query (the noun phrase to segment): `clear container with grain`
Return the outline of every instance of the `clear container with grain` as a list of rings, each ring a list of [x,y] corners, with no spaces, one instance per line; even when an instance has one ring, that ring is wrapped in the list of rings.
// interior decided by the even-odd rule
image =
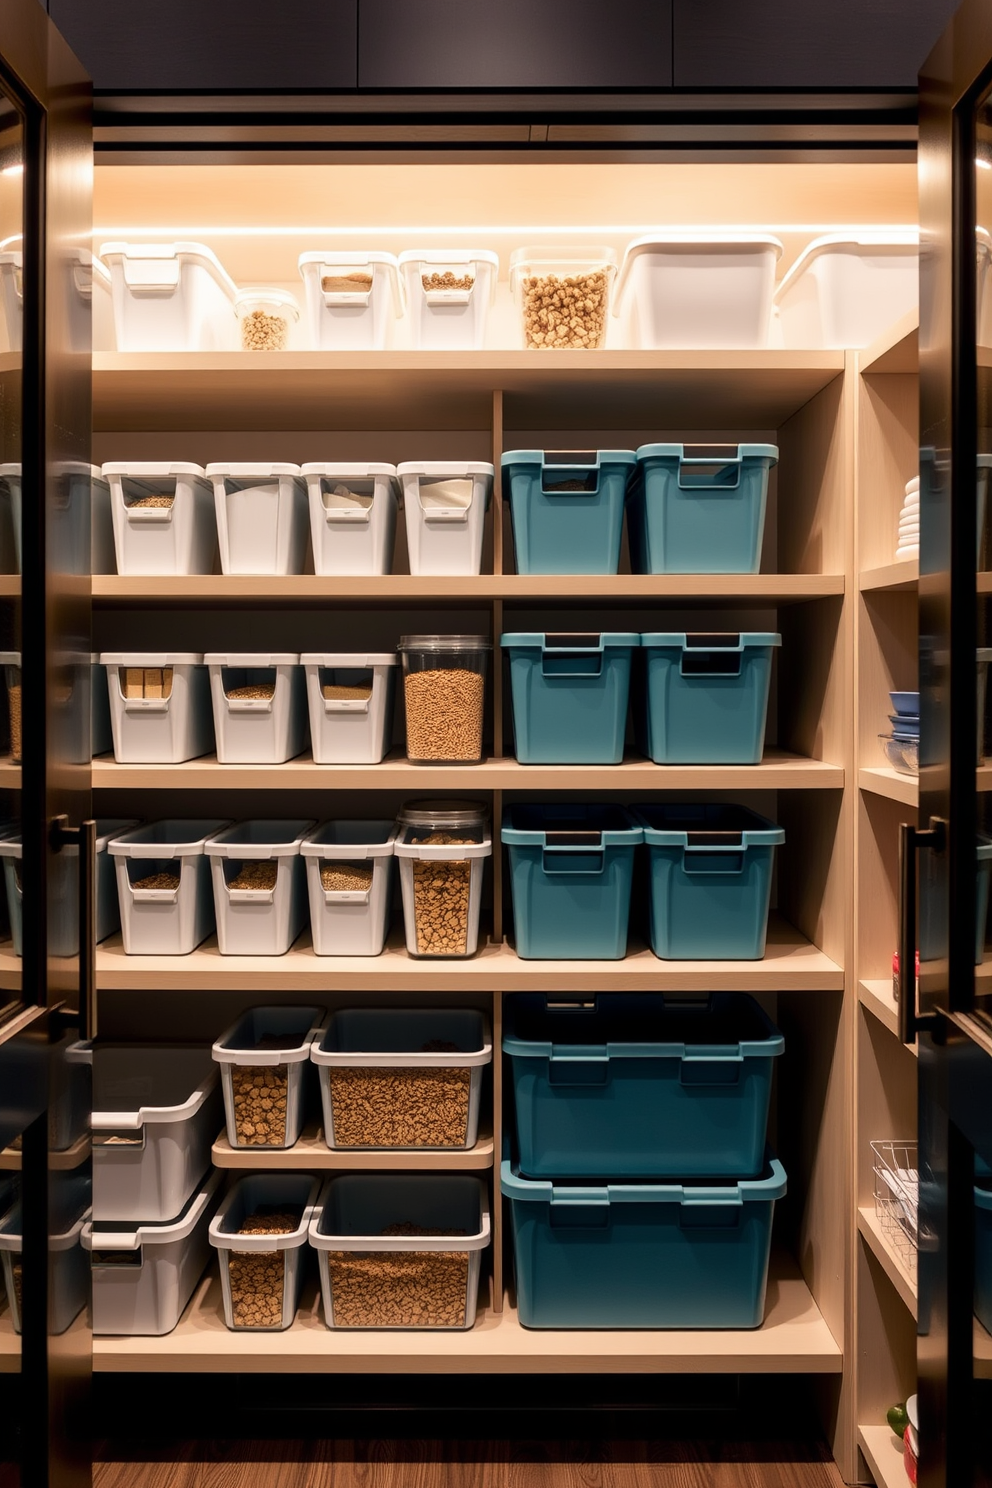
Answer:
[[[277,288],[253,287],[239,291],[235,301],[235,312],[239,321],[242,350],[251,352],[287,351],[294,326],[299,320],[300,313],[296,298],[290,293]]]
[[[423,800],[407,803],[398,816],[399,833],[394,849],[399,865],[407,953],[418,958],[468,957],[476,953],[478,945],[484,862],[493,853],[486,806],[475,801]]]
[[[402,658],[406,725],[406,753],[412,763],[478,763],[482,760],[485,681],[491,642],[484,636],[407,635],[400,638],[398,650]]]
[[[21,763],[22,741],[22,695],[21,652],[0,652],[0,663],[4,665],[8,705],[10,759],[14,763]]]
[[[299,846],[315,822],[304,820],[257,820],[242,822],[213,837],[204,847],[210,861],[220,955],[282,955],[289,950],[305,925],[307,905],[305,872]]]
[[[310,1006],[258,1007],[249,1010],[212,1045],[212,1058],[220,1065],[228,1142],[232,1148],[285,1150],[294,1146],[303,1128],[311,1043],[321,1034],[325,1015],[322,1008]]]
[[[347,1174],[330,1179],[322,1193],[309,1232],[310,1244],[318,1253],[325,1324],[331,1329],[424,1330],[468,1331],[475,1325],[482,1256],[490,1241],[490,1220],[487,1187],[481,1179],[467,1175],[411,1174]]]
[[[307,836],[300,847],[306,866],[313,948],[318,956],[348,955],[377,956],[383,950],[389,926],[392,895],[394,842],[398,829],[392,820],[338,820],[325,823]]]
[[[597,349],[605,344],[612,289],[617,270],[615,253],[607,247],[572,246],[567,248],[525,247],[511,253],[509,274],[511,289],[521,318],[524,347],[540,350]]]
[[[292,1325],[297,1310],[308,1257],[307,1238],[320,1190],[320,1181],[307,1174],[255,1174],[239,1180],[229,1191],[210,1224],[209,1239],[218,1256],[225,1324],[231,1331],[283,1331]]]

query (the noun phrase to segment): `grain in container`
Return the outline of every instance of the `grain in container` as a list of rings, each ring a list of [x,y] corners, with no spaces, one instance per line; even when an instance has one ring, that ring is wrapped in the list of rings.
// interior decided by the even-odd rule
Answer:
[[[312,548],[315,573],[319,575],[382,575],[391,571],[400,488],[395,466],[378,462],[342,463],[305,463],[300,470],[308,488]]]
[[[302,653],[300,660],[305,675],[313,760],[320,764],[376,764],[383,759],[390,749],[395,689],[396,653]]]
[[[917,229],[883,228],[831,234],[812,240],[779,285],[775,295],[775,306],[785,347],[839,349],[866,347],[904,315],[919,307],[919,234]]]
[[[304,838],[300,850],[306,865],[313,950],[318,955],[379,956],[388,934],[392,895],[394,842],[398,829],[393,821],[328,821]]]
[[[22,688],[21,651],[0,652],[0,663],[4,668],[8,710],[8,735],[11,763],[20,763],[22,756]]]
[[[101,469],[110,489],[117,571],[123,575],[176,575],[214,572],[217,549],[213,489],[201,466],[180,462],[109,462]]]
[[[53,1185],[53,1205],[49,1215],[48,1258],[48,1303],[47,1324],[49,1334],[57,1336],[64,1334],[89,1301],[89,1259],[82,1245],[83,1231],[89,1220],[90,1186],[88,1179],[79,1173],[62,1172],[58,1183]],[[23,1333],[22,1304],[23,1211],[20,1182],[0,1185],[0,1270],[3,1276],[12,1328],[16,1336]]]
[[[210,247],[192,242],[140,244],[116,241],[101,245],[100,256],[110,270],[117,348],[121,352],[169,352],[234,351],[239,349],[238,323],[234,311],[237,288]]]
[[[206,475],[213,485],[221,571],[225,574],[293,574],[302,572],[308,533],[308,493],[299,466],[285,463],[233,464],[212,463],[206,467]]]
[[[330,1179],[322,1194],[308,1236],[318,1255],[325,1322],[328,1328],[466,1331],[474,1327],[483,1252],[490,1244],[490,1217],[485,1183],[470,1175],[413,1174],[348,1174]]]
[[[214,904],[204,846],[210,836],[228,824],[221,820],[183,820],[156,821],[110,841],[108,851],[115,862],[124,952],[129,955],[185,955],[195,949],[214,929]]]
[[[207,653],[203,661],[209,673],[217,756],[219,763],[282,763],[297,756],[304,747],[307,723],[305,680],[297,653]]]
[[[398,265],[404,284],[411,343],[415,349],[454,349],[479,350],[484,347],[489,313],[495,297],[500,260],[495,252],[482,249],[414,249],[399,254]]]
[[[407,635],[400,638],[398,650],[402,658],[406,731],[406,748],[408,760],[419,763],[477,763],[482,760],[485,676],[491,642],[484,636]]]
[[[249,352],[284,351],[288,349],[293,330],[299,319],[299,308],[294,295],[275,287],[258,286],[239,290],[235,302],[235,311],[239,324],[242,350]]]
[[[403,299],[396,258],[386,251],[307,251],[299,256],[298,266],[305,285],[308,328],[312,350],[383,350],[388,343],[396,319],[403,313]]]
[[[402,484],[410,571],[412,575],[476,575],[480,573],[486,511],[491,503],[495,466],[485,462],[432,461],[401,463],[396,470]]]
[[[200,653],[121,653],[101,652],[99,661],[106,668],[115,760],[119,763],[176,764],[206,754],[214,744],[209,675]]]
[[[755,573],[759,571],[766,515],[769,472],[779,459],[777,446],[750,444],[710,445],[654,444],[639,447],[627,494],[628,537],[633,571],[641,573]]]
[[[228,1142],[233,1149],[263,1148],[285,1150],[294,1146],[302,1132],[306,1106],[306,1089],[309,1079],[311,1045],[322,1031],[325,1015],[319,1007],[288,1006],[251,1008],[212,1045],[212,1058],[220,1065]]]
[[[617,283],[613,313],[622,319],[625,343],[634,348],[758,348],[768,345],[776,267],[784,247],[777,238],[764,234],[708,234],[673,232],[635,238],[627,247]]]
[[[623,758],[632,658],[641,641],[638,632],[586,632],[530,633],[505,633],[499,641],[509,660],[514,738],[517,761],[524,764],[619,764]]]
[[[638,746],[655,764],[759,764],[763,754],[773,651],[783,643],[780,633],[699,632],[695,633],[642,633],[640,654],[643,667],[634,713]]]
[[[605,344],[611,295],[616,273],[616,255],[611,248],[577,246],[562,247],[523,247],[511,253],[509,273],[511,290],[520,315],[524,346],[530,349],[597,349]]]
[[[520,574],[614,574],[618,572],[626,485],[636,459],[631,451],[603,450],[570,451],[520,450],[503,453],[501,465],[509,490],[516,567]]]
[[[326,1030],[311,1048],[311,1057],[319,1071],[325,1139],[330,1148],[360,1151],[472,1149],[477,1143],[483,1071],[492,1061],[491,1035],[486,1015],[470,1008],[351,1008],[332,1013]]]
[[[300,843],[315,822],[303,820],[257,820],[238,823],[213,836],[204,846],[211,868],[219,950],[222,955],[281,955],[289,950],[306,921],[307,900],[304,863],[300,855]]]
[[[397,816],[400,833],[393,848],[399,864],[407,952],[414,957],[468,957],[477,951],[485,858],[493,854],[486,807],[478,802],[449,800],[420,800],[408,802]]]
[[[293,1325],[309,1257],[308,1236],[322,1182],[308,1174],[266,1173],[240,1178],[228,1192],[209,1225],[209,1243],[217,1252],[226,1328],[233,1331],[283,1331]]]

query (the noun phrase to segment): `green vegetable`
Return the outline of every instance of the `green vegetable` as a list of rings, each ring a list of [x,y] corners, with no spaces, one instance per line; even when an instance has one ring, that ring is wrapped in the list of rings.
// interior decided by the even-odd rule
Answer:
[[[909,1424],[909,1420],[904,1403],[901,1402],[890,1407],[885,1415],[889,1426],[895,1435],[902,1439],[906,1429]]]

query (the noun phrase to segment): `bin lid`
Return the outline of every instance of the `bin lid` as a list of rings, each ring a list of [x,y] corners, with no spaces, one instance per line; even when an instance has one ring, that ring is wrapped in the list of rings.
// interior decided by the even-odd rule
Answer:
[[[416,461],[400,463],[397,467],[398,477],[455,478],[466,478],[471,476],[494,477],[495,467],[491,463],[475,461]]]
[[[238,859],[261,859],[298,855],[300,844],[304,837],[315,824],[313,820],[282,819],[278,820],[251,820],[237,823],[216,834],[205,842],[204,851],[210,856]]]
[[[800,276],[806,272],[815,258],[830,252],[855,250],[864,255],[917,256],[919,252],[919,229],[906,227],[880,227],[824,235],[811,241],[798,257],[777,287],[774,298],[777,307],[791,292]]]
[[[303,653],[299,658],[301,664],[329,668],[335,668],[351,670],[363,670],[378,666],[396,666],[398,661],[397,653],[334,652],[336,653]]]
[[[150,477],[160,479],[175,476],[187,476],[205,479],[204,468],[188,462],[128,462],[106,462],[102,467],[102,472],[105,477],[113,476],[130,477],[139,479]]]
[[[307,857],[322,858],[334,857],[344,860],[358,860],[370,858],[392,856],[394,851],[394,842],[399,830],[395,820],[337,820],[323,823],[307,835],[300,847],[301,854]]]
[[[492,643],[486,636],[476,635],[426,635],[404,635],[400,637],[397,648],[399,652],[410,650],[422,650],[438,652],[492,650]]]
[[[300,658],[299,653],[206,653],[203,657],[203,664],[236,668],[269,668],[278,666],[299,664]]]
[[[234,479],[266,479],[277,476],[301,477],[300,467],[295,464],[280,462],[259,463],[255,462],[212,462],[205,467],[206,479],[221,479],[227,477]]]
[[[751,647],[780,647],[783,639],[779,633],[755,632],[694,632],[690,633],[641,633],[641,644],[642,648],[673,648],[685,650],[721,650],[739,652]]]
[[[478,263],[490,265],[499,270],[499,256],[495,251],[484,249],[434,248],[404,250],[398,256],[397,262],[400,266],[416,263],[463,264]]]
[[[352,479],[368,479],[377,476],[385,476],[395,479],[397,475],[396,465],[380,462],[307,462],[300,467],[303,476],[345,480]]]
[[[237,292],[235,302],[236,310],[251,303],[264,303],[292,311],[295,320],[299,320],[299,307],[295,294],[275,286],[256,285],[242,287]]]
[[[627,245],[618,279],[614,314],[619,313],[619,301],[624,291],[632,261],[645,253],[665,254],[669,253],[682,254],[693,253],[703,257],[752,256],[761,250],[774,255],[775,262],[782,257],[784,244],[775,236],[763,233],[673,231],[649,234],[634,239]]]
[[[501,1193],[514,1200],[556,1204],[596,1204],[605,1206],[615,1203],[649,1203],[690,1205],[694,1208],[774,1201],[784,1197],[787,1187],[785,1170],[779,1160],[768,1155],[762,1177],[721,1183],[677,1184],[592,1184],[579,1180],[573,1183],[551,1180],[534,1180],[522,1178],[517,1161],[507,1158],[501,1162]]]
[[[226,820],[167,819],[146,824],[111,841],[108,845],[110,855],[149,859],[201,855],[206,839],[229,824]]]
[[[100,652],[99,657],[100,663],[106,666],[118,666],[140,668],[160,668],[181,665],[202,665],[204,659],[201,653],[126,653]]]
[[[579,850],[611,846],[631,847],[644,840],[642,828],[624,807],[612,804],[557,802],[553,804],[517,803],[503,807],[501,839],[511,845],[525,845]]]
[[[501,648],[536,649],[545,652],[598,652],[610,648],[636,648],[641,646],[640,633],[630,632],[603,633],[599,632],[559,632],[555,633],[504,633],[500,638]]]
[[[469,827],[487,822],[489,815],[488,805],[482,801],[435,799],[424,798],[406,802],[397,815],[397,822],[400,827]]]
[[[327,264],[331,266],[342,266],[381,265],[390,266],[395,270],[397,263],[396,256],[386,251],[376,250],[310,250],[299,255],[298,268],[302,269],[304,265],[315,264]]]
[[[217,284],[233,302],[238,288],[212,250],[206,245],[194,242],[180,241],[169,243],[130,243],[122,241],[111,241],[100,246],[99,254],[102,259],[120,262],[123,268],[126,281],[131,282],[130,276],[135,276],[135,282],[142,285],[155,282],[149,269],[142,271],[139,265],[157,262],[165,264],[189,262],[204,267]]]
[[[546,450],[524,449],[505,452],[501,455],[501,468],[507,468],[515,465],[538,466],[544,469],[555,469],[596,468],[611,464],[631,466],[635,463],[634,451],[613,449],[585,450],[577,448],[568,450]]]
[[[201,1189],[194,1193],[177,1219],[164,1223],[112,1221],[86,1223],[82,1228],[81,1242],[84,1249],[102,1251],[113,1250],[136,1251],[148,1245],[169,1244],[189,1237],[215,1202],[224,1178],[223,1170],[216,1169]]]
[[[715,803],[698,804],[650,802],[633,804],[630,808],[634,817],[644,829],[644,839],[649,845],[723,848],[734,850],[740,847],[778,845],[785,841],[785,830],[750,809],[739,805]]]
[[[779,456],[779,448],[771,444],[757,444],[753,443],[701,445],[678,443],[653,443],[638,447],[635,457],[638,463],[655,458],[673,458],[685,463],[695,462],[712,465],[746,459],[767,458],[777,463]]]

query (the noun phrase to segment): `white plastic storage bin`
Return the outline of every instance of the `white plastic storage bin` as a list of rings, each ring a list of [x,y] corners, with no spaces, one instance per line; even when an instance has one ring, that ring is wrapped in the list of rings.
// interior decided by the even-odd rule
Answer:
[[[185,955],[195,949],[214,929],[214,903],[203,844],[214,833],[228,824],[222,820],[166,820],[152,823],[111,841],[107,850],[115,861],[124,953],[131,955]]]
[[[213,489],[202,468],[190,463],[134,462],[111,462],[102,467],[110,488],[117,571],[123,575],[168,575],[210,573],[214,570],[217,547]]]
[[[371,462],[338,464],[322,462],[303,464],[301,471],[308,488],[311,536],[315,573],[319,575],[381,575],[391,572],[399,491],[395,465]]]
[[[321,764],[373,764],[381,762],[390,749],[397,659],[395,653],[354,653],[303,653],[300,658],[306,679],[313,760]]]
[[[180,1214],[211,1165],[211,1146],[223,1121],[219,1074],[206,1046],[99,1044],[92,1048],[93,1084],[93,1215],[97,1221],[170,1221]]]
[[[298,820],[255,821],[241,822],[210,838],[203,847],[210,860],[219,950],[222,955],[282,955],[291,948],[306,920],[305,866],[300,855],[300,844],[315,822]]]
[[[301,254],[297,264],[305,285],[308,325],[313,350],[382,350],[387,344],[392,325],[402,312],[403,304],[395,257],[387,252],[336,251],[332,252],[312,251]]]
[[[214,742],[209,675],[200,653],[101,653],[100,662],[106,667],[115,759],[119,763],[175,764],[207,754]]]
[[[235,311],[239,324],[242,350],[250,352],[284,351],[288,348],[293,328],[299,320],[299,309],[294,295],[275,287],[258,286],[240,290],[236,296]]]
[[[410,572],[414,575],[476,575],[480,573],[485,517],[492,496],[494,465],[482,462],[439,462],[405,462],[396,467],[403,489]]]
[[[77,246],[68,249],[68,262],[63,261],[65,271],[59,275],[62,287],[68,350],[89,355],[92,350],[113,350],[115,345],[110,271],[89,249]],[[19,250],[0,253],[0,296],[6,333],[3,349],[17,351],[21,349],[23,334],[22,255]]]
[[[662,233],[635,239],[628,245],[618,280],[613,312],[621,318],[627,343],[635,348],[759,348],[768,344],[777,263],[784,249],[778,238],[762,234],[711,234]]]
[[[213,484],[221,571],[225,574],[294,574],[302,571],[306,548],[308,518],[307,493],[299,466],[281,463],[259,464],[211,464],[206,467],[206,474]]]
[[[282,763],[297,756],[304,747],[307,715],[304,676],[296,653],[207,653],[203,660],[209,672],[217,757],[219,763]]]
[[[401,253],[398,261],[405,288],[407,309],[413,347],[417,349],[455,349],[476,350],[484,348],[488,316],[495,297],[499,266],[498,254],[487,250],[436,249],[416,249]]]
[[[616,254],[608,247],[575,246],[563,247],[523,247],[511,253],[509,272],[510,285],[521,319],[524,347],[537,350],[596,349],[605,344],[613,284],[616,274]]]
[[[211,249],[202,244],[187,242],[139,244],[116,241],[101,245],[100,255],[110,270],[117,345],[119,352],[164,352],[231,351],[239,349],[239,331],[234,309],[237,288]]]
[[[413,957],[469,957],[477,951],[485,859],[492,856],[492,842],[485,805],[470,801],[444,800],[420,800],[407,803],[397,817],[400,830],[393,849],[399,864],[407,952]]]
[[[820,237],[809,244],[777,288],[775,302],[785,347],[837,349],[864,347],[919,304],[919,231],[881,229]]]
[[[320,1181],[307,1174],[255,1174],[239,1180],[226,1195],[209,1227],[210,1244],[217,1252],[226,1327],[232,1331],[283,1331],[293,1325],[309,1255],[308,1234],[320,1191]]]
[[[389,928],[392,893],[394,844],[397,829],[393,821],[338,821],[327,822],[305,837],[300,850],[306,865],[313,947],[317,955],[377,956],[382,952]]]
[[[263,1148],[285,1150],[294,1146],[302,1130],[306,1108],[305,1091],[310,1065],[310,1047],[322,1030],[325,1014],[319,1007],[263,1007],[250,1009],[212,1045],[212,1057],[221,1069],[227,1134],[230,1147],[240,1150]]]
[[[93,1333],[100,1336],[161,1336],[175,1329],[210,1258],[209,1224],[217,1205],[224,1174],[216,1170],[194,1196],[181,1215],[170,1223],[155,1224],[142,1221],[102,1224],[98,1222],[83,1227],[82,1243],[90,1252],[92,1287]]]

